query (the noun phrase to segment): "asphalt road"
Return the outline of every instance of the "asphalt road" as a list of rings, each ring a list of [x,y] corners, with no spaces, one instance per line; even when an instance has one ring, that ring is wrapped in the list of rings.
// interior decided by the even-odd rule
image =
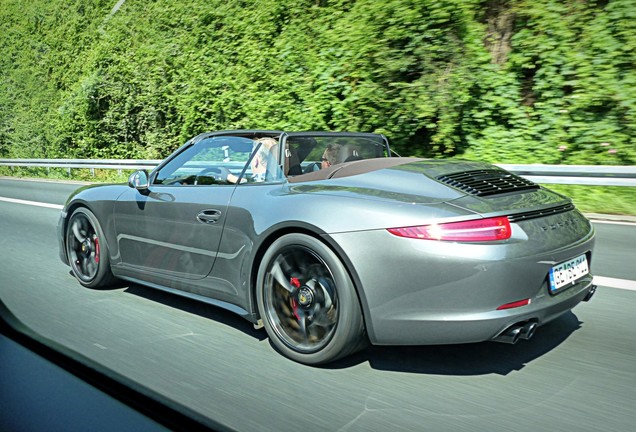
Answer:
[[[430,431],[632,431],[636,422],[636,316],[635,265],[636,225],[597,224],[597,247],[591,270],[610,286],[600,286],[595,298],[538,330],[534,338],[514,345],[492,343],[421,347],[373,347],[326,368],[310,368],[285,359],[272,348],[263,330],[255,331],[249,323],[222,310],[132,284],[109,290],[82,289],[58,258],[55,228],[59,209],[37,206],[33,202],[60,205],[77,185],[0,180],[0,297],[19,319],[37,332],[203,414],[240,430],[253,431],[376,431],[399,430]]]

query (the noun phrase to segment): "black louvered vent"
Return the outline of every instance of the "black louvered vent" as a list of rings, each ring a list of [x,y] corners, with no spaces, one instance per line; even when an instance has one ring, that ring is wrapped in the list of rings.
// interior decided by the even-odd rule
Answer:
[[[563,205],[546,209],[539,210],[509,215],[508,218],[511,222],[516,222],[542,217],[568,212],[574,210],[575,206],[570,203]]]
[[[528,190],[535,190],[539,188],[537,184],[506,171],[493,169],[487,170],[477,170],[464,172],[441,176],[436,179],[441,182],[461,190],[469,194],[479,196],[487,196],[512,192],[516,192]]]

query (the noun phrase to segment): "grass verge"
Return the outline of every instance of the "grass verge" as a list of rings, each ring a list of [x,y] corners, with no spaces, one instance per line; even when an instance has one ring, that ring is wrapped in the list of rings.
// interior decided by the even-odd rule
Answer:
[[[579,210],[586,213],[615,214],[618,215],[636,215],[636,187],[597,186],[579,185],[560,185],[550,184],[545,186],[549,189],[567,196],[571,198]]]

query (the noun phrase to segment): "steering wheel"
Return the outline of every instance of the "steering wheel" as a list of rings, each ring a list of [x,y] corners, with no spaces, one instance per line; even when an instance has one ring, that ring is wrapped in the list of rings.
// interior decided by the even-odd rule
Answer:
[[[211,177],[211,176],[206,175],[210,173],[214,173],[213,178],[215,182],[227,182],[228,176],[231,172],[227,168],[223,167],[212,167],[210,168],[206,168],[199,172],[196,176],[194,181],[194,185],[199,185],[199,177]]]

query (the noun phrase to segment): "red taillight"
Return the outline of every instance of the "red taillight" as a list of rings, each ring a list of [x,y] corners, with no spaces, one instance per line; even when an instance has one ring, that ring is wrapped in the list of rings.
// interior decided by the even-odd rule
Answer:
[[[507,217],[496,217],[491,218],[449,223],[387,229],[389,232],[397,236],[408,238],[435,240],[467,242],[477,242],[503,240],[507,239],[511,237],[511,230],[510,223]]]

